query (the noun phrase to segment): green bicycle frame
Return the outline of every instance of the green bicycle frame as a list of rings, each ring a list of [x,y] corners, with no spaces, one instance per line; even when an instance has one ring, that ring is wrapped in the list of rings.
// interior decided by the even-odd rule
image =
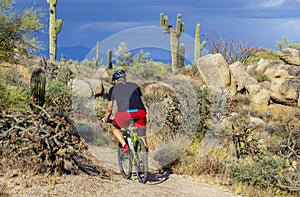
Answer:
[[[136,134],[135,131],[134,131],[130,129],[122,129],[123,131],[123,135],[125,138],[130,148],[130,150],[132,153],[133,160],[132,161],[132,165],[135,165],[137,161],[138,160],[137,155],[135,151],[137,142],[138,139]],[[128,142],[128,138],[130,137],[133,140],[130,142]]]

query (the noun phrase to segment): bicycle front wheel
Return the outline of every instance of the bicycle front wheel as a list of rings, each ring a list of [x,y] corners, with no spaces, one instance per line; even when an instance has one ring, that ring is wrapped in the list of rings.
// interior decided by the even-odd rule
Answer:
[[[146,183],[148,179],[149,174],[148,161],[148,151],[144,144],[142,140],[139,139],[136,145],[136,151],[137,161],[135,167],[137,177],[139,182],[142,183]]]
[[[120,172],[124,178],[129,179],[131,178],[132,172],[132,155],[131,151],[122,155],[121,154],[122,148],[121,144],[119,144],[118,149],[118,161]]]

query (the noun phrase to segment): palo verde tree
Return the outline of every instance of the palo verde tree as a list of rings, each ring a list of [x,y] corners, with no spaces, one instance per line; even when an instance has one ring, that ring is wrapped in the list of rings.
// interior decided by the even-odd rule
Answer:
[[[56,61],[57,53],[57,36],[58,34],[61,30],[62,24],[62,20],[56,18],[56,8],[57,0],[47,0],[48,3],[50,7],[49,10],[50,15],[49,24],[49,53],[50,61],[52,62]]]
[[[0,61],[5,61],[13,63],[18,61],[18,58],[28,54],[33,53],[38,49],[42,49],[36,37],[33,36],[33,33],[41,31],[44,25],[43,26],[42,20],[44,15],[41,8],[33,8],[33,7],[25,9],[22,13],[14,8],[15,2],[14,0],[2,0],[0,3]]]

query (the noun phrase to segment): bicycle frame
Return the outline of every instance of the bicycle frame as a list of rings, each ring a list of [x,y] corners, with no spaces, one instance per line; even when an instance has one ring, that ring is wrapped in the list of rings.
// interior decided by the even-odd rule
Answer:
[[[123,135],[130,148],[130,150],[132,153],[133,160],[132,161],[132,165],[135,165],[137,161],[138,158],[137,157],[135,149],[136,149],[136,146],[138,139],[136,132],[136,128],[133,127],[133,129],[129,128],[125,129],[122,129]],[[131,140],[128,139],[131,138]]]
[[[121,155],[122,146],[119,142],[118,153],[118,161],[121,173],[124,178],[129,179],[131,176],[133,166],[135,168],[135,172],[140,183],[145,183],[147,182],[149,173],[148,168],[148,155],[147,150],[142,140],[138,138],[138,137],[136,132],[137,128],[133,119],[132,121],[128,128],[124,129],[123,127],[121,130],[123,134],[124,138],[126,142],[129,146],[130,150],[129,154],[127,154]]]

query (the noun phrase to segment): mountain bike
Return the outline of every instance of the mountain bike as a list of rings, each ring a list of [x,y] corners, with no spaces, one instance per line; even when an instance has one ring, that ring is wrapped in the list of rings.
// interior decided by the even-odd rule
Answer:
[[[135,126],[136,118],[132,118],[129,127],[126,129],[122,128],[121,130],[123,133],[124,138],[126,142],[129,146],[130,147],[130,151],[129,152],[122,155],[121,156],[122,146],[119,142],[118,149],[118,162],[120,170],[121,173],[124,178],[129,179],[130,179],[132,174],[133,168],[134,167],[138,180],[141,183],[146,183],[148,179],[149,174],[148,159],[148,151],[142,140],[137,137],[137,132],[136,134],[137,127]]]

